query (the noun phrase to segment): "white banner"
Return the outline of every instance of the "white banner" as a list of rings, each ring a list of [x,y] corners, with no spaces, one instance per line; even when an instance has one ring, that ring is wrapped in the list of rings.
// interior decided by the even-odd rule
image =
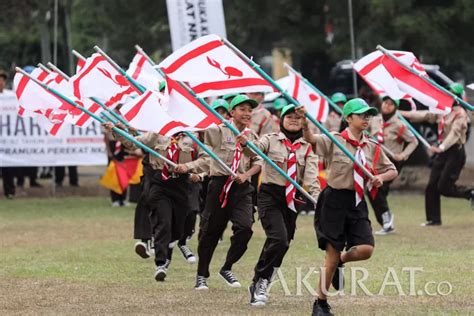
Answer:
[[[63,126],[57,136],[51,136],[36,122],[37,118],[27,117],[19,117],[17,113],[18,109],[18,103],[15,94],[0,94],[0,167],[19,166],[73,166],[96,165],[107,165],[107,157],[104,139],[100,124],[94,122],[86,128],[79,128],[72,125]]]
[[[211,34],[216,34],[225,38],[226,34],[225,21],[222,0],[167,0],[167,9],[170,28],[172,47],[174,51],[199,37]]]

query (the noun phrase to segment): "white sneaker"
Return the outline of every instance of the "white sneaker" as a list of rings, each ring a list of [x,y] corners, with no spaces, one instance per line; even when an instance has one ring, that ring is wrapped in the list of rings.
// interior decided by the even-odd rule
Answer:
[[[236,288],[240,288],[241,286],[240,282],[236,279],[231,270],[220,270],[219,274],[225,281],[230,287]]]
[[[207,279],[205,277],[197,275],[196,278],[195,290],[209,290],[207,283]]]
[[[159,265],[161,266],[156,266],[155,271],[154,277],[156,281],[161,282],[165,280],[167,274],[167,270],[165,265]]]
[[[257,300],[255,296],[256,288],[256,283],[252,282],[248,289],[248,292],[250,297],[249,302],[251,306],[258,307],[263,307],[266,305],[266,301]]]
[[[265,304],[268,300],[268,295],[267,290],[269,285],[269,281],[266,279],[260,278],[257,282],[255,286],[256,287],[255,290],[254,296],[257,301],[265,302]]]
[[[112,207],[121,207],[121,205],[119,201],[116,201],[112,202]]]
[[[392,227],[391,227],[387,230],[383,228],[378,231],[377,231],[373,234],[378,235],[386,235],[391,234],[395,232],[395,229]]]
[[[192,264],[196,262],[196,257],[187,245],[178,245],[178,247],[180,250],[183,256],[186,260],[188,263]]]
[[[146,259],[150,257],[150,255],[148,251],[148,244],[141,241],[140,241],[136,243],[134,249],[135,249],[135,253],[141,257],[141,258]]]
[[[383,227],[385,230],[389,230],[393,225],[394,219],[394,215],[389,211],[388,211],[382,214],[383,226]]]

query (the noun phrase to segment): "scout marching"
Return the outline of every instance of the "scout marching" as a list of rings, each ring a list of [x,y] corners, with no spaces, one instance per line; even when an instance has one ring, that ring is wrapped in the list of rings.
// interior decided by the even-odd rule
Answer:
[[[400,100],[383,97],[380,112],[359,98],[347,100],[343,93],[335,93],[331,100],[340,107],[340,111],[331,111],[324,125],[339,142],[363,165],[372,172],[373,177],[369,179],[353,161],[325,135],[319,134],[314,126],[304,118],[305,109],[288,103],[284,98],[276,98],[271,114],[263,105],[263,93],[225,95],[212,103],[212,107],[239,131],[241,135],[235,136],[224,123],[196,134],[212,152],[226,164],[226,169],[194,144],[186,134],[180,132],[168,138],[149,131],[135,138],[175,163],[177,167],[171,167],[152,155],[145,155],[143,162],[142,193],[136,208],[134,232],[136,253],[142,258],[155,257],[155,281],[164,281],[170,268],[173,249],[177,246],[188,263],[197,263],[195,290],[209,290],[208,279],[216,273],[229,287],[238,288],[242,285],[232,268],[244,256],[253,233],[253,226],[257,217],[265,231],[266,239],[254,269],[254,275],[248,288],[249,302],[252,306],[263,306],[269,303],[268,289],[275,271],[280,267],[294,237],[298,212],[302,205],[316,212],[314,224],[319,248],[325,252],[324,275],[320,280],[318,294],[313,306],[312,315],[333,315],[326,295],[331,285],[338,291],[344,287],[343,266],[351,262],[369,259],[374,251],[374,239],[365,194],[371,204],[381,228],[375,234],[386,235],[395,232],[395,211],[386,202],[391,182],[396,178],[404,163],[418,146],[417,139],[398,118],[397,112],[413,122],[427,121],[437,123],[439,128],[439,145],[430,149],[436,156],[426,191],[426,226],[441,226],[440,195],[470,199],[473,208],[474,189],[455,185],[467,157],[464,148],[468,130],[468,113],[456,102],[451,113],[444,117],[421,111],[415,112],[399,111]],[[247,146],[250,140],[292,179],[305,188],[318,204],[314,205],[299,193],[293,185]],[[221,262],[219,271],[209,271],[215,250],[229,222],[232,236],[225,260]],[[193,235],[197,212],[200,216],[198,237],[197,258],[185,242]],[[106,130],[129,151],[137,149],[133,143],[112,132],[113,123],[105,123]],[[326,186],[322,188],[318,177],[324,164],[326,171]],[[449,89],[458,96],[463,94],[463,87],[454,83]]]

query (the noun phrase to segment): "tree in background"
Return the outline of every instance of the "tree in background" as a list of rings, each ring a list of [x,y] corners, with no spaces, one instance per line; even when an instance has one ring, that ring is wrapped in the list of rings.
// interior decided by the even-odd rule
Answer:
[[[347,0],[261,0],[257,1],[223,0],[228,38],[243,51],[256,59],[271,54],[273,47],[290,49],[295,67],[301,70],[306,77],[323,88],[327,86],[329,70],[337,61],[350,58],[350,47]],[[469,80],[474,80],[474,49],[471,44],[471,31],[474,27],[474,8],[470,0],[353,0],[354,25],[358,58],[374,49],[378,43],[390,49],[410,50],[416,53],[423,62],[440,64],[448,75],[459,71]],[[169,28],[165,0],[138,0],[134,1],[116,0],[58,0],[58,65],[67,72],[72,68],[69,52],[71,47],[86,55],[93,52],[92,47],[97,44],[108,51],[113,58],[123,65],[127,65],[134,54],[133,44],[139,44],[158,61],[171,52]],[[0,67],[13,72],[14,66],[34,65],[40,61],[46,62],[52,59],[54,0],[3,0],[0,4]]]

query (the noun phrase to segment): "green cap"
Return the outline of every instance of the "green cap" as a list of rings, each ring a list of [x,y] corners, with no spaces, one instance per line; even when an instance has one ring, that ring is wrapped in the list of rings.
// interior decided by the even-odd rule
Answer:
[[[217,100],[213,101],[212,105],[211,105],[214,110],[217,110],[219,108],[224,108],[228,113],[229,111],[229,106],[228,102],[223,99],[215,99]]]
[[[394,99],[387,95],[387,96],[382,97],[382,101],[389,100],[390,100],[394,103],[397,108],[400,106],[400,100],[398,99]]]
[[[343,110],[344,117],[346,117],[352,114],[362,114],[368,112],[369,112],[369,114],[373,116],[377,115],[378,111],[377,109],[369,106],[366,102],[366,101],[360,98],[355,98],[345,103]]]
[[[335,92],[331,97],[331,100],[335,103],[343,102],[343,103],[347,102],[347,98],[346,97],[343,93],[339,92]]]
[[[250,104],[252,108],[254,108],[258,106],[258,102],[257,101],[252,99],[247,96],[242,94],[237,94],[232,100],[230,104],[230,110],[232,110],[237,106],[243,103],[248,103]]]
[[[454,82],[449,85],[449,90],[457,96],[462,98],[464,93],[464,88],[460,83]]]
[[[274,100],[273,105],[274,109],[277,110],[282,110],[286,105],[287,107],[288,103],[286,99],[282,98],[278,98]]]
[[[281,112],[280,117],[281,118],[282,118],[287,114],[291,113],[295,111],[296,107],[294,104],[289,104],[285,106],[284,106]]]
[[[166,87],[166,81],[161,81],[159,84],[159,90],[160,92],[164,90]]]
[[[237,97],[238,93],[230,93],[226,94],[221,98],[227,101],[229,99],[233,99],[236,95]]]

